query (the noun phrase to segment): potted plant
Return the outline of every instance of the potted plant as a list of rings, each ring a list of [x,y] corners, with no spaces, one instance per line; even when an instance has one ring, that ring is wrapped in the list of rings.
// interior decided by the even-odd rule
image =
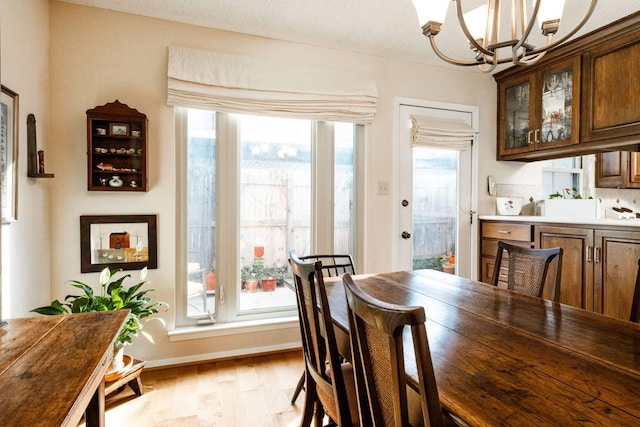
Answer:
[[[164,302],[153,302],[147,294],[154,289],[141,290],[143,286],[148,283],[146,279],[147,271],[146,267],[141,270],[138,282],[128,288],[124,285],[125,279],[132,276],[128,274],[122,274],[117,278],[117,274],[123,270],[111,270],[108,266],[100,274],[100,293],[96,294],[91,286],[76,280],[69,280],[68,284],[83,291],[82,295],[67,295],[62,303],[56,299],[50,305],[36,308],[30,311],[45,315],[63,315],[63,314],[126,309],[130,310],[129,316],[116,338],[114,345],[114,359],[110,370],[119,371],[123,369],[124,365],[123,359],[125,346],[132,343],[132,338],[138,335],[143,327],[141,320],[149,317],[158,312],[159,307],[168,305]],[[143,333],[145,337],[152,341],[151,336]]]
[[[257,291],[258,287],[258,279],[255,271],[253,266],[243,266],[241,270],[241,280],[245,290],[252,293]]]
[[[216,280],[216,276],[215,267],[211,266],[207,271],[205,275],[206,287],[207,292],[214,292],[215,290]]]
[[[455,270],[455,259],[453,253],[451,252],[448,256],[444,254],[440,256],[441,263],[441,267],[443,272],[451,274],[454,274]]]

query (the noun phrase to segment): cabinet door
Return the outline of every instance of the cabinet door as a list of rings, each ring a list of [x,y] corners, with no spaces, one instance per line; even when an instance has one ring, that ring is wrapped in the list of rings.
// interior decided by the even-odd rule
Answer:
[[[597,250],[594,256],[594,310],[605,315],[625,320],[629,319],[638,266],[637,262],[640,257],[640,231],[627,231],[595,230],[595,242]]]
[[[611,152],[598,153],[596,156],[596,187],[601,188],[623,188],[626,186],[628,170],[628,156],[626,152],[615,151]]]
[[[611,152],[598,153],[596,156],[596,188],[640,188],[640,153],[623,151],[615,151]]]
[[[627,154],[629,158],[629,170],[628,175],[629,181],[627,187],[632,188],[640,188],[640,153],[636,152],[628,152]]]
[[[562,272],[559,302],[592,311],[593,307],[593,265],[591,256],[593,249],[593,232],[590,228],[545,226],[535,226],[535,243],[537,248],[546,248],[561,247],[563,251]],[[543,293],[543,298],[551,299],[552,287],[546,282]]]
[[[535,84],[532,75],[524,75],[500,84],[499,89],[498,155],[506,155],[526,152],[534,149],[533,141],[531,137],[531,123],[535,123],[534,110],[531,108],[532,96]]]
[[[540,73],[539,100],[539,120],[536,124],[534,135],[537,150],[579,143],[579,121],[580,95],[580,56],[572,59],[543,68]]]
[[[585,53],[583,69],[584,76],[583,101],[585,112],[582,116],[581,131],[582,141],[589,141],[608,140],[612,142],[621,141],[634,141],[640,133],[640,78],[640,41],[636,32],[615,39]]]

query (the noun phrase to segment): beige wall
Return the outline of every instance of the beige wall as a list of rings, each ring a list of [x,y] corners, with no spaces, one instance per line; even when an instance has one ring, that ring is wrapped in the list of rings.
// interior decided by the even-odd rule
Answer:
[[[171,311],[162,314],[168,330],[174,327],[176,210],[175,205],[176,173],[173,109],[165,106],[167,55],[167,46],[174,44],[208,48],[226,52],[276,58],[286,62],[371,74],[379,86],[379,107],[375,122],[368,128],[366,146],[366,226],[365,271],[370,272],[391,270],[393,229],[390,219],[395,215],[391,197],[375,195],[377,181],[388,181],[394,189],[395,170],[390,159],[394,159],[394,98],[402,97],[478,106],[480,110],[479,167],[480,213],[493,213],[493,201],[485,193],[486,172],[499,173],[495,159],[495,117],[496,87],[492,77],[463,69],[429,66],[191,26],[47,0],[1,0],[3,79],[12,89],[32,96],[21,113],[36,112],[41,129],[49,129],[43,137],[49,170],[57,174],[54,180],[32,182],[22,177],[19,185],[26,194],[20,222],[9,226],[7,234],[18,236],[11,257],[15,266],[8,298],[13,316],[25,316],[29,308],[53,298],[63,298],[69,290],[64,280],[77,279],[96,284],[97,274],[80,274],[79,249],[79,216],[85,214],[158,214],[158,269],[149,271],[155,298],[171,302]],[[144,113],[149,117],[149,192],[142,194],[87,192],[86,187],[86,110],[116,99]],[[135,356],[160,364],[168,361],[195,360],[201,355],[234,354],[246,347],[256,350],[271,345],[287,345],[299,339],[295,327],[277,331],[174,342],[169,342],[165,329],[158,322],[145,328],[155,337],[155,346],[140,340],[128,351]],[[11,65],[5,74],[7,56],[25,63],[19,69]],[[20,17],[8,29],[5,23],[8,10]],[[47,58],[47,23],[49,27],[50,50]],[[22,157],[21,176],[25,172],[26,160]],[[23,301],[17,292],[31,294]],[[517,165],[507,174],[517,173],[521,166]],[[36,266],[44,268],[44,273],[37,273]],[[15,34],[25,38],[17,42]],[[47,22],[47,5],[51,16]]]
[[[2,84],[19,94],[18,165],[17,222],[2,225],[2,253],[11,260],[3,265],[2,314],[6,318],[25,316],[30,309],[50,302],[50,289],[49,285],[51,229],[50,224],[50,193],[54,184],[51,180],[27,178],[26,134],[26,116],[32,112],[36,118],[38,148],[45,150],[46,168],[55,171],[50,154],[58,148],[48,135],[49,115],[49,2],[45,0],[0,0],[0,19],[2,67],[1,73]]]

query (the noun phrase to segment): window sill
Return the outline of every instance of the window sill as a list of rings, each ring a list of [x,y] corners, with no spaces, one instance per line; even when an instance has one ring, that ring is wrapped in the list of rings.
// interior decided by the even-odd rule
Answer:
[[[299,328],[298,316],[290,316],[278,318],[216,324],[203,326],[198,326],[180,327],[168,332],[170,342],[174,342],[215,337],[232,335],[236,335],[275,330],[282,329]]]

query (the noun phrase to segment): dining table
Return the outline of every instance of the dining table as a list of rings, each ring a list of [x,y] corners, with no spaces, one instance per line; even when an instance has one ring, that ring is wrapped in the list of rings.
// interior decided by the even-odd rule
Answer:
[[[86,427],[105,427],[105,375],[113,356],[114,341],[129,315],[129,309],[24,318],[6,319],[6,324],[0,331],[0,427],[36,427],[63,426],[76,427],[84,417]]]
[[[442,409],[454,415],[458,422],[471,426],[571,426],[575,425],[640,426],[640,328],[638,324],[609,317],[571,306],[519,293],[462,277],[433,270],[416,270],[352,276],[355,282],[374,298],[396,304],[425,307],[426,329]],[[346,298],[342,279],[326,278],[325,283],[331,314],[340,342],[345,342],[349,329]],[[405,365],[408,386],[418,390],[418,378],[410,333],[404,331]]]

